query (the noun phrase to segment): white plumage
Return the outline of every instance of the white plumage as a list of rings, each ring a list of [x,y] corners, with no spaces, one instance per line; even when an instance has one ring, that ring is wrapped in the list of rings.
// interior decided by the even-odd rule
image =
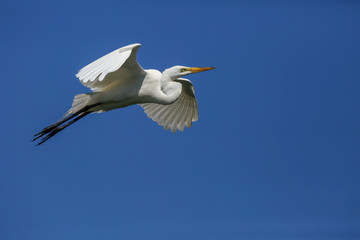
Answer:
[[[165,129],[170,129],[173,133],[178,130],[183,131],[185,126],[191,127],[192,122],[198,120],[198,110],[193,86],[190,80],[181,77],[189,74],[214,69],[211,67],[203,68],[179,66],[175,66],[165,70],[162,73],[157,70],[145,70],[138,64],[136,55],[141,44],[132,44],[111,52],[86,66],[80,70],[76,76],[84,86],[89,88],[94,92],[76,95],[73,102],[72,107],[66,114],[63,119],[56,123],[45,128],[34,137],[33,141],[43,136],[38,146],[68,126],[89,114],[95,112],[103,112],[132,105],[137,104],[144,108],[145,113]]]
[[[108,73],[118,72],[118,75],[131,75],[135,74],[140,75],[145,75],[146,73],[137,62],[136,55],[138,48],[142,45],[138,44],[132,44],[127,46],[120,48],[104,56],[89,64],[80,70],[76,75],[76,76],[84,86],[88,87],[94,91],[100,91],[109,84],[114,81],[124,78],[125,77],[115,78]]]
[[[174,80],[182,83],[182,90],[181,94],[178,99],[174,102],[168,105],[164,105],[155,103],[149,103],[139,104],[144,110],[148,117],[156,122],[166,130],[171,129],[171,131],[175,133],[178,130],[183,131],[186,125],[189,129],[191,126],[193,121],[198,121],[198,112],[197,103],[193,86],[191,82],[187,79],[181,78]]]

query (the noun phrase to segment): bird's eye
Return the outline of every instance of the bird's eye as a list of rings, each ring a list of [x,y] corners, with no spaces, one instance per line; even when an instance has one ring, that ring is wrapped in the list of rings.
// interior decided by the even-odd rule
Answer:
[[[184,72],[187,71],[187,68],[182,68],[181,67],[180,72]]]

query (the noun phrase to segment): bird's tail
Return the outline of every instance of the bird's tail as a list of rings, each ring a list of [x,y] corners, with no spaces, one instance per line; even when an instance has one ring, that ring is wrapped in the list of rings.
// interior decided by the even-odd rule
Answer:
[[[34,135],[33,141],[38,140],[36,139],[42,138],[39,143],[36,144],[37,146],[40,145],[67,127],[72,124],[91,113],[91,108],[100,105],[99,103],[88,105],[91,98],[91,94],[92,95],[96,93],[87,93],[85,94],[80,94],[75,96],[73,101],[72,108],[68,111],[66,113],[59,121],[45,128],[38,133]]]
[[[62,118],[63,119],[64,119],[68,116],[77,112],[78,112],[87,106],[91,99],[91,96],[95,93],[87,93],[83,94],[79,94],[75,96],[73,101],[72,106],[64,115]]]

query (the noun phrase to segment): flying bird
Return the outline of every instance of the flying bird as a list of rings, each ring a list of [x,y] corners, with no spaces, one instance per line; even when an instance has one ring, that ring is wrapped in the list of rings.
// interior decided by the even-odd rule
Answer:
[[[215,69],[212,67],[205,67],[201,68],[197,67],[175,66],[167,69],[162,72],[152,69],[144,70],[139,64],[137,60],[137,51],[141,45],[137,43],[120,48],[98,59],[81,69],[76,76],[84,86],[90,88],[93,92],[89,93],[79,94],[75,96],[71,108],[64,116],[61,120],[45,128],[34,136],[33,141],[40,139],[37,145],[40,145],[70,125],[91,113],[97,113],[109,111],[117,108],[121,108],[136,104],[139,104],[144,110],[147,116],[162,126],[167,130],[169,129],[174,133],[178,130],[183,131],[186,126],[191,127],[192,122],[198,120],[198,110],[193,85],[190,80],[182,77],[189,74]]]

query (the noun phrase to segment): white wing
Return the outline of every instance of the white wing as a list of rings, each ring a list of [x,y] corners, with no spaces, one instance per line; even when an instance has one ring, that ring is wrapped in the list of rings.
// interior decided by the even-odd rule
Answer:
[[[145,75],[145,71],[142,68],[138,63],[136,57],[137,49],[142,45],[138,44],[132,44],[127,46],[120,48],[100,58],[81,69],[76,75],[84,86],[88,87],[94,91],[100,91],[116,81],[121,81],[123,78],[130,79],[138,76]]]
[[[169,127],[174,134],[177,130],[184,131],[185,125],[190,128],[193,121],[198,121],[198,112],[197,103],[193,86],[191,82],[187,79],[182,78],[178,78],[176,81],[182,84],[182,92],[179,98],[173,103],[169,105],[164,105],[153,103],[149,103],[139,104],[144,110],[148,117],[157,122],[161,126],[168,131]]]

